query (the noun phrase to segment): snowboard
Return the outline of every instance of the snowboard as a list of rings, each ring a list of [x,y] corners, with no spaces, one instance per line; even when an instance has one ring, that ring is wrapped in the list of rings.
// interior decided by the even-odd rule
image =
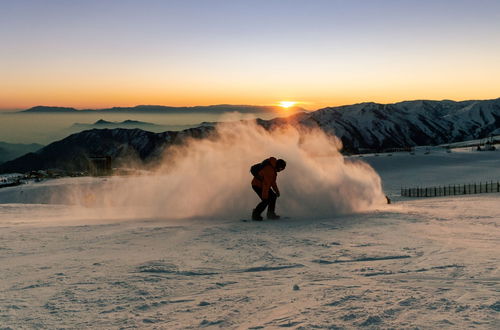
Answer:
[[[290,217],[286,216],[281,216],[281,218],[279,219],[268,219],[264,218],[263,221],[254,220],[247,218],[240,219],[240,221],[245,222],[256,222],[273,221],[277,221],[290,219]]]

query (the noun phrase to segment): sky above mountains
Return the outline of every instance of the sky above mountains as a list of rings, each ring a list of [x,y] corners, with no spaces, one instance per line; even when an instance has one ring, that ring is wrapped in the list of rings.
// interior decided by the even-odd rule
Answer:
[[[86,108],[156,104],[179,106],[218,104],[222,103],[270,105],[283,101],[294,101],[309,109],[367,101],[387,103],[408,99],[484,99],[500,97],[500,2],[492,0],[407,0],[399,1],[325,0],[303,1],[293,0],[229,0],[109,1],[18,0],[0,2],[0,109],[20,109],[40,104]]]

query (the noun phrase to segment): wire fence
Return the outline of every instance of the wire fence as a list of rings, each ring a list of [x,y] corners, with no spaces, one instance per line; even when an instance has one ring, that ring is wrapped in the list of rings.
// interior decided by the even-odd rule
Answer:
[[[469,194],[490,193],[495,193],[500,192],[500,182],[495,182],[492,181],[488,182],[483,182],[470,184],[452,185],[443,186],[423,187],[401,188],[401,196],[406,197],[435,197],[442,196],[465,195]]]

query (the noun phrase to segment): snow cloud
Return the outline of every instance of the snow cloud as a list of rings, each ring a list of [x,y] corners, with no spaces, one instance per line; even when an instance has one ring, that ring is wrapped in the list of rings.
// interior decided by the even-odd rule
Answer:
[[[278,174],[278,185],[282,191],[277,203],[277,214],[295,217],[326,217],[341,213],[362,211],[384,202],[380,178],[370,166],[363,162],[346,160],[339,151],[341,144],[338,139],[327,135],[319,129],[299,129],[289,124],[269,131],[251,121],[234,121],[218,125],[216,136],[209,139],[191,139],[182,145],[169,148],[165,153],[162,165],[155,170],[154,174],[118,180],[111,180],[95,191],[96,200],[114,206],[124,206],[129,210],[133,204],[140,208],[142,215],[171,218],[205,217],[248,218],[252,210],[259,201],[258,197],[251,188],[250,166],[272,156],[287,160],[287,168]]]
[[[236,121],[219,124],[213,137],[206,139],[191,139],[180,145],[170,147],[166,150],[161,163],[152,173],[138,176],[114,177],[54,188],[50,192],[50,203],[83,204],[93,214],[108,218],[224,218],[231,219],[250,218],[251,211],[259,201],[250,184],[252,177],[249,171],[250,166],[272,156],[287,160],[287,168],[278,174],[278,185],[282,194],[277,203],[276,213],[286,216],[316,218],[330,217],[338,214],[364,211],[384,203],[385,199],[382,191],[380,177],[369,165],[359,160],[348,160],[340,153],[341,143],[337,138],[326,134],[318,128],[298,128],[292,125],[283,125],[271,130],[265,129],[252,120]]]

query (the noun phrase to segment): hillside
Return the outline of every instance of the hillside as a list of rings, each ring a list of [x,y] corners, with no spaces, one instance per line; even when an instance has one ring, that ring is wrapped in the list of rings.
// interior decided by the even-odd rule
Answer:
[[[138,129],[93,129],[73,134],[64,139],[53,143],[33,153],[29,153],[16,159],[0,165],[0,173],[17,172],[25,172],[33,170],[58,168],[69,171],[83,171],[88,169],[89,163],[89,157],[100,156],[110,156],[117,164],[124,160],[140,163],[153,161],[163,150],[166,146],[180,142],[187,137],[201,138],[207,136],[214,128],[207,126],[180,131],[169,131],[161,133],[154,133]]]

